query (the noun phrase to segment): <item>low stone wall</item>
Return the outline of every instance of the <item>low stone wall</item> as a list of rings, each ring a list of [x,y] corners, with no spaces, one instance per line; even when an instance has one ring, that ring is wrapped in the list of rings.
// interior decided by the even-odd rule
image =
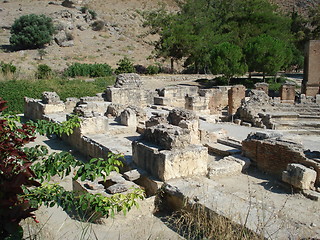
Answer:
[[[141,142],[135,141],[132,143],[133,151],[133,161],[140,167],[144,169],[151,174],[156,177],[163,181],[165,181],[174,178],[184,177],[198,175],[204,175],[207,173],[208,153],[207,148],[200,145],[189,145],[188,147],[181,149],[161,150],[161,148],[146,142]]]
[[[308,167],[312,167],[317,173],[317,177],[316,184],[319,185],[320,183],[320,163],[306,157],[304,153],[303,146],[298,143],[277,138],[272,138],[266,137],[258,133],[249,135],[247,139],[242,142],[242,147],[243,155],[251,159],[253,163],[255,163],[259,169],[265,172],[275,175],[281,179],[282,173],[284,171],[286,171],[288,164],[294,163],[298,163]]]

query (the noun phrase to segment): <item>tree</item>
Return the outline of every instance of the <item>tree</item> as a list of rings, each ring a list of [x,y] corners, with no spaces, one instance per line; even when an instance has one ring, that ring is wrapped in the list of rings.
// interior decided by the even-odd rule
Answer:
[[[117,64],[118,66],[116,70],[115,69],[115,74],[128,73],[135,73],[136,71],[136,70],[129,58],[125,57],[124,58],[119,60]]]
[[[96,221],[92,216],[111,216],[118,212],[123,211],[124,215],[132,206],[137,205],[136,199],[143,199],[143,193],[141,189],[137,189],[132,192],[125,195],[117,194],[107,197],[97,194],[93,194],[89,193],[81,194],[65,190],[61,185],[45,183],[53,176],[58,175],[61,179],[70,174],[74,168],[76,173],[73,179],[77,179],[94,181],[98,177],[103,177],[105,181],[111,171],[119,171],[119,167],[123,164],[121,160],[121,155],[109,153],[107,160],[95,158],[86,163],[78,161],[68,152],[54,153],[48,155],[48,149],[43,146],[37,146],[28,148],[24,145],[35,140],[35,132],[42,134],[56,134],[60,136],[63,134],[71,135],[73,131],[74,127],[80,127],[80,119],[75,116],[64,122],[60,123],[55,123],[41,120],[20,125],[15,123],[20,119],[15,116],[0,116],[0,217],[1,221],[0,230],[0,239],[22,239],[23,231],[20,225],[20,220],[32,217],[37,222],[34,212],[39,206],[43,204],[48,207],[53,207],[55,204],[61,207],[66,211],[75,211],[75,213],[80,214],[88,221]],[[5,102],[0,97],[0,114],[5,108]],[[83,215],[85,211],[91,215],[89,216]]]
[[[52,19],[44,15],[40,15],[30,14],[31,15],[26,15],[19,17],[21,18],[16,19],[11,28],[11,33],[10,42],[15,48],[22,49],[33,49],[42,47],[51,41],[54,30]]]
[[[311,9],[309,16],[310,20],[310,23],[312,27],[312,35],[313,39],[320,39],[320,5],[318,4],[319,5],[315,8]]]
[[[286,65],[292,61],[292,52],[286,43],[278,39],[265,34],[264,34],[257,37],[251,38],[247,43],[244,49],[245,54],[246,58],[246,63],[248,64],[249,72],[255,71],[263,73],[263,78],[265,81],[265,74],[276,74],[282,67],[286,67]]]
[[[292,35],[290,31],[290,19],[282,15],[276,11],[276,7],[266,0],[232,0],[228,1],[218,0],[185,0],[180,5],[180,10],[176,13],[167,13],[162,10],[157,12],[153,11],[148,14],[145,14],[146,24],[148,26],[160,35],[160,39],[155,43],[156,57],[170,58],[172,61],[185,58],[184,67],[194,66],[195,71],[207,68],[210,64],[210,53],[215,45],[226,42],[232,43],[242,48],[250,38],[265,34],[275,37],[288,42],[292,42]]]
[[[228,86],[229,84],[230,78],[235,75],[240,75],[244,74],[247,70],[247,66],[244,62],[244,56],[243,56],[241,48],[236,45],[226,42],[224,42],[213,47],[210,58],[211,60],[211,69],[212,73],[217,74],[222,74],[226,77],[228,81]]]

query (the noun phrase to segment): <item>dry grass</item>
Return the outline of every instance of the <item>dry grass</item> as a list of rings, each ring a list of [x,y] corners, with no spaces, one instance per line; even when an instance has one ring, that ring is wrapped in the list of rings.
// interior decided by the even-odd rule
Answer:
[[[183,237],[187,239],[194,240],[207,239],[228,240],[226,239],[235,240],[260,240],[265,238],[257,234],[243,226],[238,224],[236,224],[226,218],[219,215],[207,209],[203,205],[195,204],[190,207],[187,207],[180,210],[176,211],[169,215],[161,218],[164,223],[169,227],[178,233]]]

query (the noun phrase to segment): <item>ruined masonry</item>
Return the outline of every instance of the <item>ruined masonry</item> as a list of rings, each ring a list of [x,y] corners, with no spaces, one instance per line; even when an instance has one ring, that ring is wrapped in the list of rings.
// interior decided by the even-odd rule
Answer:
[[[317,133],[320,126],[320,95],[297,94],[293,84],[287,83],[280,88],[280,97],[269,96],[268,85],[264,83],[254,85],[256,89],[248,90],[243,85],[215,87],[208,89],[202,89],[197,86],[176,85],[154,90],[143,90],[140,76],[136,74],[119,74],[115,85],[106,89],[104,93],[100,93],[93,97],[69,98],[64,102],[54,92],[44,92],[41,99],[25,98],[24,115],[32,120],[43,119],[60,122],[66,120],[72,112],[78,114],[82,120],[80,128],[74,130],[72,135],[62,138],[88,158],[99,157],[107,159],[109,152],[124,154],[123,165],[119,173],[112,173],[105,182],[102,178],[94,182],[75,180],[72,187],[77,190],[103,194],[107,196],[117,193],[125,193],[134,187],[144,187],[148,196],[153,195],[163,186],[168,189],[167,194],[178,197],[181,202],[185,196],[176,188],[164,183],[180,181],[197,177],[203,181],[213,183],[215,179],[243,174],[252,165],[267,173],[315,201],[320,198],[320,152],[304,149],[300,143],[291,139],[287,139],[279,132],[265,129],[279,129],[307,133]],[[246,126],[253,126],[257,128],[242,141],[229,137],[224,129],[214,129],[203,127],[204,123],[213,125],[221,121],[229,121]],[[247,224],[250,229],[255,229],[255,220]],[[280,231],[281,237],[285,236],[285,231]],[[195,186],[202,186],[198,182]]]

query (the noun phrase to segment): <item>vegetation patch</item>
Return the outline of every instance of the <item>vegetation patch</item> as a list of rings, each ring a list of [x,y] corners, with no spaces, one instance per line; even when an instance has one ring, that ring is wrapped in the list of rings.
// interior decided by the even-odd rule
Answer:
[[[41,98],[42,92],[47,91],[55,91],[59,95],[62,100],[64,100],[68,97],[74,97],[93,96],[99,92],[103,92],[106,88],[108,86],[113,84],[116,79],[112,76],[109,77],[99,78],[92,82],[87,82],[83,80],[79,79],[70,80],[57,78],[51,79],[41,79],[32,81],[30,80],[12,80],[4,81],[0,82],[0,96],[9,103],[10,109],[3,110],[6,112],[10,111],[16,113],[23,113],[24,100],[23,100],[25,96],[33,98]]]

